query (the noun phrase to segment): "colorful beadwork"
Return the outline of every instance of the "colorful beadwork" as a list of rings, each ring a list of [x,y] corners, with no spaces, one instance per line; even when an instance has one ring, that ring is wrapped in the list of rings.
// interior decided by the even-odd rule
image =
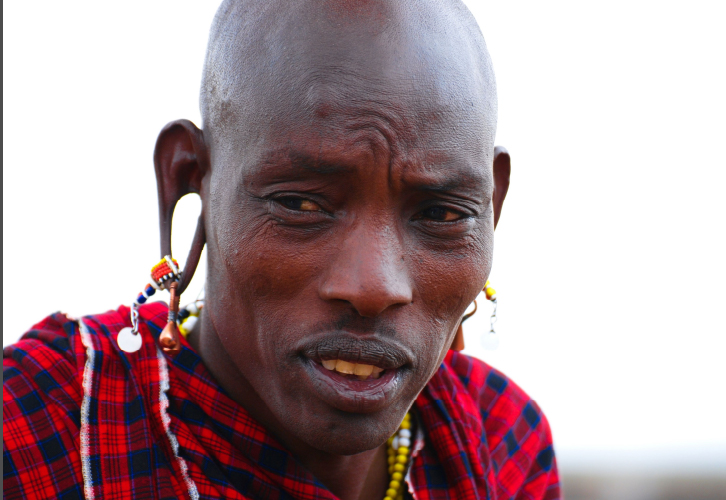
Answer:
[[[151,273],[152,281],[156,282],[161,288],[165,288],[165,282],[173,278],[177,280],[182,276],[177,261],[169,256],[164,256],[156,265],[152,267]]]
[[[388,487],[383,500],[402,500],[403,498],[406,483],[404,478],[409,462],[412,441],[411,437],[411,418],[410,413],[407,413],[399,427],[396,435],[387,440],[388,470],[390,479]]]
[[[492,301],[496,300],[496,290],[490,286],[490,283],[488,279],[483,290],[484,291],[487,299]]]
[[[140,305],[145,303],[149,297],[154,295],[157,292],[155,291],[160,289],[158,285],[154,282],[147,284],[142,291],[137,297],[135,302]]]
[[[180,324],[179,329],[180,333],[186,338],[196,325],[199,316],[203,307],[203,303],[201,300],[197,300],[179,311],[178,316],[178,320]]]
[[[484,288],[484,292],[488,300],[490,300],[493,306],[492,313],[490,319],[490,330],[481,337],[481,342],[484,349],[491,350],[496,350],[499,344],[499,339],[494,326],[497,321],[497,308],[498,306],[496,290],[490,286],[490,282],[487,281]]]
[[[137,351],[141,346],[141,341],[138,328],[138,309],[140,305],[146,303],[149,297],[153,296],[159,290],[169,289],[170,285],[179,281],[182,274],[177,261],[169,256],[165,256],[155,265],[151,268],[151,281],[145,285],[132,304],[131,311],[131,327],[123,328],[117,337],[117,343],[122,350],[129,353]],[[173,315],[171,310],[172,308],[170,303],[170,315]],[[176,302],[178,304],[178,298]]]
[[[145,285],[142,291],[138,295],[134,302],[137,306],[146,303],[149,297],[153,296],[156,292],[168,288],[168,280],[178,281],[181,277],[182,272],[180,270],[177,261],[169,256],[166,256],[151,268],[151,281]]]

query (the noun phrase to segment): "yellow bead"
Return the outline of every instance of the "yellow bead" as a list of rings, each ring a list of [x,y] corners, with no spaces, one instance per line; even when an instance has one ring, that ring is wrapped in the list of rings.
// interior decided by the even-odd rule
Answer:
[[[410,420],[411,416],[410,413],[406,413],[404,417],[404,421]]]
[[[395,455],[390,455],[388,458],[388,463],[389,465],[393,465],[396,461]]]
[[[392,477],[392,480],[399,481],[399,482],[403,479],[403,475],[399,472],[394,472],[391,477]]]
[[[404,421],[403,423],[402,421],[400,428],[403,429],[410,429],[411,425],[410,422],[406,421]]]
[[[490,280],[487,280],[484,287],[486,290],[487,286],[488,288],[490,284]]]
[[[394,500],[394,498],[389,496],[385,496],[383,500]]]
[[[400,464],[404,464],[406,463],[408,459],[407,456],[403,455],[399,455],[397,456],[396,457],[396,462]]]
[[[398,489],[400,486],[400,482],[395,480],[391,480],[389,484],[390,489],[391,488]]]
[[[394,489],[390,488],[386,490],[386,496],[393,498],[395,498],[398,492]]]
[[[491,287],[487,287],[485,290],[486,295],[487,299],[490,299],[496,296],[496,290]]]
[[[401,447],[398,448],[397,452],[398,455],[402,455],[407,456],[409,452],[409,448],[401,446]]]
[[[393,467],[393,470],[396,472],[404,472],[405,468],[405,466],[404,465],[400,463],[396,463]]]

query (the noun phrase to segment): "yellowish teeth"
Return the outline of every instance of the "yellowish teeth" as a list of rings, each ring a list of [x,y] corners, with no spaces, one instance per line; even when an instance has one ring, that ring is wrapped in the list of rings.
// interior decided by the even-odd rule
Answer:
[[[345,361],[341,360],[337,360],[337,365],[336,363],[335,371],[345,374],[351,374],[349,375],[355,374],[354,372],[355,364]]]
[[[372,374],[374,367],[375,366],[363,364],[355,364],[354,367],[354,374],[360,377],[360,376],[364,376],[366,378]]]
[[[371,365],[359,363],[353,363],[338,359],[336,360],[322,360],[322,364],[326,369],[348,375],[355,375],[360,380],[373,379],[377,379],[384,370],[381,368]]]

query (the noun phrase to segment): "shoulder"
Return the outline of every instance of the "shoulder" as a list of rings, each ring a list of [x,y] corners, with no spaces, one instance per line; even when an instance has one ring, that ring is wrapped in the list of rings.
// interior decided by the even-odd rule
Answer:
[[[481,360],[451,350],[445,359],[444,368],[457,378],[479,410],[490,457],[498,479],[497,484],[501,494],[510,495],[524,491],[531,494],[533,498],[559,498],[559,484],[550,426],[539,405],[520,387],[504,374]]]
[[[3,417],[4,491],[7,498],[23,498],[74,495],[80,478],[75,472],[77,461],[77,437],[80,427],[82,390],[78,375],[79,363],[83,364],[82,349],[79,358],[76,323],[61,313],[56,313],[36,324],[16,343],[3,349]],[[65,480],[54,487],[50,478],[63,469]]]
[[[75,320],[61,313],[51,315],[36,324],[18,342],[3,349],[3,415],[4,493],[7,498],[82,498],[81,435],[84,396],[84,385],[88,387],[102,375],[112,372],[122,385],[129,381],[129,361],[120,355],[115,342],[116,333],[129,323],[129,310],[125,306],[116,310]],[[166,305],[156,304],[142,307],[141,316],[149,326],[166,314]],[[99,397],[113,395],[98,393],[89,399],[85,420],[95,421]],[[154,341],[149,339],[149,350],[153,350]],[[84,384],[86,373],[93,377]]]
[[[56,313],[39,322],[23,335],[18,342],[3,349],[3,383],[7,396],[4,414],[20,411],[31,413],[41,402],[34,402],[35,398],[46,399],[60,396],[59,391],[71,396],[80,396],[79,388],[74,377],[78,367],[78,346],[74,345],[76,338],[76,323],[61,313]]]
[[[121,328],[129,325],[129,309],[123,306],[118,309],[84,317],[79,320],[72,319],[62,313],[52,314],[36,324],[15,343],[3,349],[3,383],[9,405],[4,408],[4,414],[27,413],[37,405],[31,404],[23,408],[26,395],[29,402],[38,397],[43,402],[70,407],[73,401],[80,402],[82,395],[82,377],[89,351],[94,351],[105,357],[104,363],[120,362],[124,360],[108,358],[118,358],[119,350],[116,345],[116,335]],[[141,308],[140,317],[149,330],[164,324],[166,313],[166,305],[161,303],[152,303]]]

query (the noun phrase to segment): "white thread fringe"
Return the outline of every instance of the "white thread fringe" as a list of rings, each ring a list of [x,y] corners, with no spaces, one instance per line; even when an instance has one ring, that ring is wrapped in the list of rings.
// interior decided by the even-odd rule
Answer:
[[[81,409],[81,425],[80,434],[81,448],[82,474],[84,482],[84,495],[87,500],[94,500],[93,479],[91,474],[89,432],[89,415],[92,393],[93,368],[95,353],[88,328],[80,318],[78,321],[82,343],[86,349],[86,361],[84,367],[82,387],[83,385],[83,397]]]
[[[166,393],[169,389],[169,379],[168,368],[165,357],[157,346],[157,356],[159,363],[160,389],[159,400],[159,407],[163,426],[182,474],[183,479],[187,487],[191,500],[199,500],[199,494],[195,484],[188,474],[187,463],[178,455],[179,445],[177,438],[170,430],[170,424],[171,420],[168,414],[169,401]]]

